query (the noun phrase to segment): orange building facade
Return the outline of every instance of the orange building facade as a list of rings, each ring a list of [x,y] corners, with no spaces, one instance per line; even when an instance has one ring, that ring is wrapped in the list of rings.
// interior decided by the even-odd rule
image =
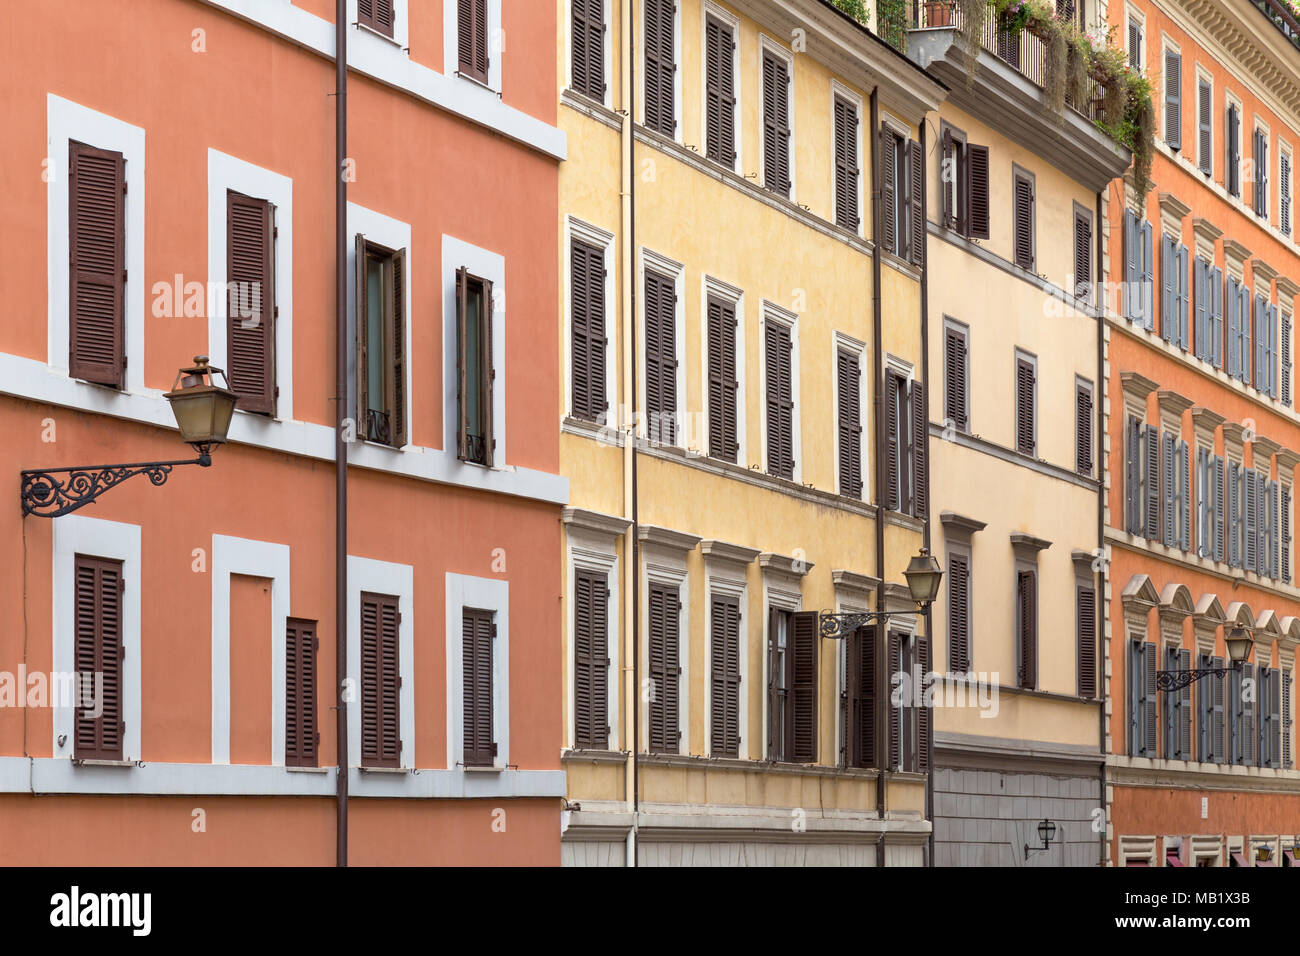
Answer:
[[[10,306],[0,329],[0,462],[11,498],[0,519],[0,862],[8,864],[335,864],[337,853],[336,697],[347,702],[348,861],[354,864],[558,864],[564,775],[560,767],[559,518],[569,490],[559,471],[556,239],[558,167],[567,146],[555,118],[555,4],[443,0],[349,0],[345,263],[335,255],[335,4],[329,0],[113,0],[101,3],[54,0],[32,19],[8,5],[0,17],[4,63],[0,282]],[[20,470],[189,458],[163,394],[198,353],[226,371],[241,404],[210,468],[177,466],[162,486],[135,476],[73,514],[25,515],[16,494]],[[337,661],[335,432],[341,416],[347,447],[346,661]],[[344,416],[337,411],[335,281],[346,270],[347,385]],[[67,673],[102,676],[102,693],[69,700]]]
[[[1125,41],[1132,68],[1146,72],[1155,87],[1156,143],[1150,194],[1138,197],[1131,173],[1109,190],[1106,254],[1112,282],[1107,341],[1107,638],[1105,655],[1108,846],[1112,865],[1291,865],[1300,830],[1300,775],[1295,768],[1294,664],[1300,626],[1294,543],[1295,469],[1300,460],[1300,421],[1296,414],[1293,330],[1300,266],[1294,219],[1294,156],[1300,141],[1300,27],[1277,3],[1246,0],[1110,0],[1107,21]],[[1230,662],[1229,636],[1250,654],[1238,668]]]

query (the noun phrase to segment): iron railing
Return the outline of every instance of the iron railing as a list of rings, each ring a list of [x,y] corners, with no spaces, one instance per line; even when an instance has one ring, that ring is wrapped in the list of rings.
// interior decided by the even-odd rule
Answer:
[[[1253,5],[1258,8],[1293,45],[1300,47],[1300,19],[1289,5],[1283,0],[1252,0]]]

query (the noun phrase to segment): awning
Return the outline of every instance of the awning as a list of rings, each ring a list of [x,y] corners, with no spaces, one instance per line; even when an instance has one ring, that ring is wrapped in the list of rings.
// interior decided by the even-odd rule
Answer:
[[[1169,851],[1166,856],[1166,865],[1173,867],[1183,867],[1184,865],[1179,855],[1179,851]]]
[[[1230,855],[1230,866],[1243,867],[1247,867],[1248,865],[1244,859],[1241,852],[1232,852]]]

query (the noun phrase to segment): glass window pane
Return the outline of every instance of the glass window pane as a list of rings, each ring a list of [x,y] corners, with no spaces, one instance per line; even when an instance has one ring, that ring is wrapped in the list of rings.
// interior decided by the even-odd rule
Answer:
[[[366,293],[367,389],[369,410],[385,412],[386,406],[384,328],[384,261],[368,257],[366,265]]]

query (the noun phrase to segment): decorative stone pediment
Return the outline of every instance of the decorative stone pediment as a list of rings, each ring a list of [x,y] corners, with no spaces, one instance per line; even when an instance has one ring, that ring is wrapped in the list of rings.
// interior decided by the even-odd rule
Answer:
[[[1164,431],[1176,436],[1181,436],[1183,414],[1194,405],[1194,401],[1170,390],[1160,389],[1157,394],[1161,422],[1161,426]]]
[[[1121,372],[1121,385],[1125,411],[1128,416],[1133,416],[1145,421],[1147,412],[1147,397],[1158,388],[1158,383],[1132,370]]]
[[[1217,630],[1227,620],[1224,610],[1216,595],[1211,593],[1206,593],[1197,601],[1193,615],[1193,627],[1198,655],[1212,656],[1214,654]]]
[[[1160,598],[1147,574],[1134,574],[1121,593],[1121,602],[1126,623],[1131,633],[1145,636],[1149,611],[1158,606]]]
[[[1196,255],[1208,262],[1212,263],[1216,260],[1215,251],[1215,243],[1222,235],[1224,231],[1207,219],[1198,217],[1193,219],[1193,228],[1196,246]]]
[[[1194,406],[1191,411],[1192,422],[1197,444],[1213,451],[1216,430],[1225,420],[1223,416],[1203,406]]]

